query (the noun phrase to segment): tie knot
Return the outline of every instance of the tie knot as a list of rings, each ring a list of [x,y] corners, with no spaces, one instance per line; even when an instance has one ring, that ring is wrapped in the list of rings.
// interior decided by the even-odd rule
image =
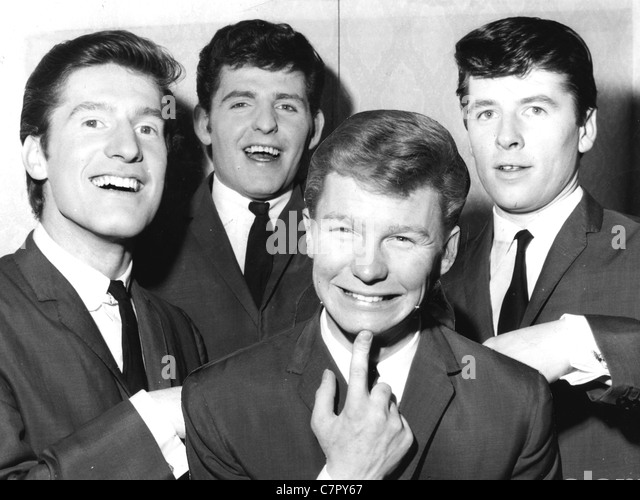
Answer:
[[[270,206],[268,202],[250,202],[249,209],[254,215],[259,216],[263,216],[268,215],[269,210]]]
[[[518,251],[524,252],[529,244],[533,238],[533,236],[527,229],[519,231],[514,238],[518,243]]]
[[[129,296],[123,282],[115,280],[111,280],[108,290],[108,293],[112,295],[119,303],[125,300],[129,300]]]

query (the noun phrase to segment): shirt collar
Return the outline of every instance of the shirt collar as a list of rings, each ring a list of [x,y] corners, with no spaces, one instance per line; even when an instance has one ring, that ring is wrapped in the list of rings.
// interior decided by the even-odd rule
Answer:
[[[213,200],[221,220],[224,226],[232,222],[239,217],[247,218],[252,221],[256,217],[249,209],[249,204],[252,200],[243,196],[234,190],[222,183],[214,173],[212,193]],[[273,199],[269,200],[269,216],[272,221],[278,218],[291,198],[293,190],[292,186],[287,192]]]
[[[539,213],[525,228],[519,226],[513,222],[504,218],[498,213],[495,204],[493,208],[494,236],[494,241],[507,243],[513,241],[516,233],[523,229],[527,229],[533,236],[535,241],[539,241],[544,238],[554,240],[563,225],[574,210],[581,200],[584,192],[579,185],[576,190],[565,198],[550,205]]]
[[[401,400],[408,377],[412,362],[416,354],[420,337],[420,326],[409,342],[399,350],[387,358],[377,364],[377,369],[380,376],[379,381],[389,384],[398,402]],[[349,382],[350,365],[352,353],[342,344],[335,338],[329,327],[326,309],[323,308],[320,319],[320,328],[322,338],[337,366],[347,383]]]
[[[100,308],[103,303],[110,303],[111,299],[107,292],[111,280],[95,269],[71,254],[55,242],[39,222],[34,231],[33,238],[35,243],[43,254],[51,263],[69,282],[79,295],[89,312],[93,312]],[[118,279],[124,283],[126,288],[130,286],[132,267],[132,261],[126,270]]]

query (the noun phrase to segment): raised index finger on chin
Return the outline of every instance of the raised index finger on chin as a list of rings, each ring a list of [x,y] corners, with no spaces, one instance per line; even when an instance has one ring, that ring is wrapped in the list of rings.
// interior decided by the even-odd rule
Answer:
[[[368,371],[369,355],[373,337],[372,332],[364,330],[360,332],[355,339],[352,350],[352,355],[350,367],[349,380],[347,395],[347,400],[351,400],[368,395]]]

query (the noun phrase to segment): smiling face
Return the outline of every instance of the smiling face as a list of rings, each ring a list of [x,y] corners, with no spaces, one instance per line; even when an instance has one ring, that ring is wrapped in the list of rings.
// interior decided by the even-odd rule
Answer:
[[[318,144],[325,119],[320,111],[313,117],[308,102],[304,73],[297,71],[269,71],[250,66],[233,69],[227,66],[221,69],[219,87],[213,96],[210,111],[196,107],[195,127],[197,135],[205,145],[211,145],[213,165],[217,176],[222,183],[244,196],[256,200],[267,200],[278,196],[289,189],[296,175],[304,153]]]
[[[470,105],[466,111],[468,134],[479,177],[486,191],[500,210],[512,214],[534,214],[555,201],[571,193],[578,185],[579,154],[590,150],[596,137],[596,113],[594,109],[583,126],[577,125],[574,99],[565,86],[566,76],[538,69],[534,69],[526,77],[510,76],[490,79],[471,77],[469,83]]]
[[[333,172],[326,177],[322,195],[318,201],[314,221],[305,216],[309,254],[313,259],[313,276],[315,288],[328,313],[330,327],[349,336],[355,335],[365,329],[370,330],[378,337],[388,335],[412,313],[429,291],[435,279],[449,269],[455,258],[459,231],[457,227],[452,232],[446,232],[443,223],[438,194],[429,187],[419,188],[406,198],[384,195],[366,190],[351,177],[345,177]]]
[[[164,122],[161,116],[161,93],[151,79],[114,64],[108,64],[78,69],[71,73],[60,92],[59,104],[54,110],[50,119],[46,158],[38,140],[31,137],[25,143],[23,153],[27,170],[34,179],[45,180],[44,189],[45,203],[41,220],[50,235],[75,235],[81,237],[90,234],[107,241],[126,241],[136,236],[150,223],[158,208],[163,190],[167,153],[164,136]]]

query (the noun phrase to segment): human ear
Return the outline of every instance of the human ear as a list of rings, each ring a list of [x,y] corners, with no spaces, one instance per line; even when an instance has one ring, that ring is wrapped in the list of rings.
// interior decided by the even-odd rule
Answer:
[[[578,149],[580,153],[585,153],[593,147],[597,134],[597,109],[592,108],[588,112],[584,125],[579,128],[579,138]]]
[[[314,221],[310,216],[308,208],[303,209],[303,218],[305,230],[305,234],[307,250],[307,255],[313,259],[315,252],[314,241],[315,243],[315,236],[313,233],[314,225]]]
[[[314,118],[314,128],[313,133],[310,140],[308,148],[310,150],[314,149],[319,143],[321,138],[323,129],[325,124],[325,118],[323,112],[319,109]]]
[[[41,144],[41,138],[30,135],[25,140],[22,147],[22,158],[25,169],[31,178],[38,181],[45,181],[48,177],[48,163]]]
[[[451,231],[448,237],[444,247],[444,251],[443,256],[441,260],[440,271],[441,276],[448,272],[452,266],[455,261],[457,254],[459,244],[460,230],[459,226],[455,226]]]
[[[194,125],[194,130],[196,134],[199,139],[205,146],[209,146],[212,144],[209,111],[207,111],[198,104],[194,109],[193,119]]]

